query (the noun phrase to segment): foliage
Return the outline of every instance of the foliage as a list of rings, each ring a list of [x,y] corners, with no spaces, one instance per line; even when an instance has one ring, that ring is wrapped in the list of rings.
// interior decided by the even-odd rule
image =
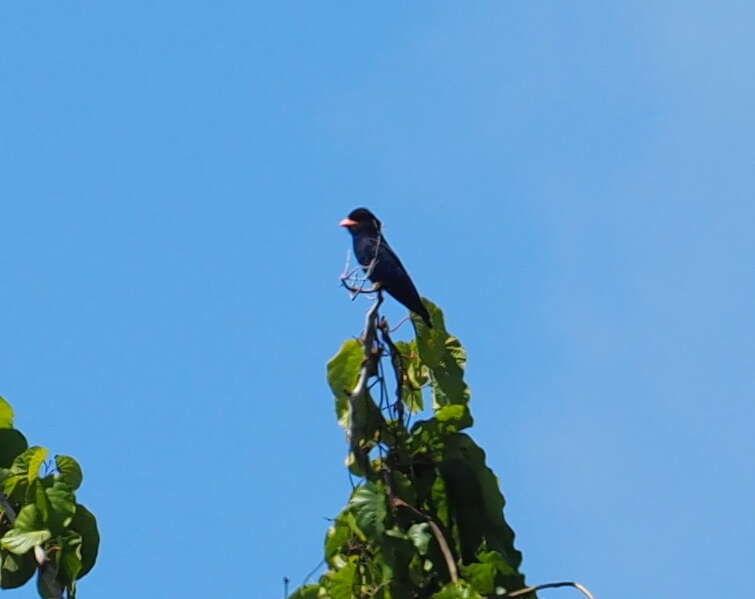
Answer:
[[[335,396],[337,420],[349,434],[351,453],[347,462],[352,472],[363,476],[363,481],[355,487],[345,508],[333,521],[325,537],[325,559],[328,569],[317,582],[297,589],[289,599],[340,599],[363,598],[386,599],[480,599],[484,596],[504,594],[525,587],[519,568],[522,555],[513,547],[514,534],[503,517],[504,500],[493,472],[486,466],[484,453],[463,430],[473,425],[469,408],[470,392],[463,378],[466,354],[459,340],[446,331],[442,311],[425,299],[434,326],[431,330],[415,317],[416,338],[409,342],[391,342],[387,325],[375,316],[360,339],[346,341],[327,366],[328,381]],[[381,357],[389,355],[397,385],[395,402],[389,398]],[[368,386],[359,387],[362,378],[377,377],[378,403],[372,398]],[[431,396],[432,415],[410,424],[427,403],[425,395]],[[361,461],[355,453],[365,453]]]
[[[76,582],[91,570],[96,560],[99,543],[99,536],[95,516],[76,501],[75,492],[83,481],[82,470],[74,458],[57,454],[52,461],[48,459],[48,449],[37,446],[29,447],[24,435],[12,428],[14,413],[9,403],[0,396],[0,544],[0,588],[7,589],[22,586],[37,572],[37,589],[43,598],[72,597],[76,597]]]

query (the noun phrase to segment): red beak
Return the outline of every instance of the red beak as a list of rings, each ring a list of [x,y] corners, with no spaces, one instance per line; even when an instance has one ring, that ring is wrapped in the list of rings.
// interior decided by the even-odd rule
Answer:
[[[347,218],[345,218],[339,222],[339,226],[346,227],[350,227],[354,226],[358,224],[357,221]]]

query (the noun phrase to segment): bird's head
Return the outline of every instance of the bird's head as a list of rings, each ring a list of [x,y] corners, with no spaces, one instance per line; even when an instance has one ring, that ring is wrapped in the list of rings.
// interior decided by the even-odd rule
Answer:
[[[361,233],[378,235],[380,233],[381,227],[381,223],[374,214],[365,208],[358,208],[349,213],[348,217],[340,221],[339,225],[346,228],[352,235]]]

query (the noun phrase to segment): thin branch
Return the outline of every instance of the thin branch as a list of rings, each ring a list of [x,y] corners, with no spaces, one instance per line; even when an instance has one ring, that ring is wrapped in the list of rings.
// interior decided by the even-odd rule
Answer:
[[[442,532],[438,526],[429,515],[414,507],[398,497],[392,497],[392,504],[398,507],[404,507],[408,509],[428,523],[437,541],[446,562],[451,581],[454,583],[458,581],[458,571],[449,546]]]
[[[411,320],[411,317],[412,316],[408,315],[401,320],[399,322],[395,327],[391,328],[389,332],[393,333],[399,329],[405,322]]]
[[[376,283],[371,287],[365,290],[362,286],[358,287],[351,285],[347,282],[350,278],[342,278],[341,281],[342,286],[346,288],[350,292],[352,301],[360,294],[370,294],[378,292],[382,287],[381,283]],[[361,281],[361,285],[363,285],[365,281]]]
[[[363,438],[363,431],[357,429],[355,416],[359,399],[368,399],[367,394],[368,390],[367,385],[370,378],[378,374],[378,368],[381,352],[376,346],[378,310],[383,301],[382,291],[378,290],[378,299],[366,314],[365,327],[361,338],[364,349],[364,359],[357,382],[354,388],[349,394],[349,400],[351,420],[348,434],[351,452],[362,470],[367,473],[371,470],[367,454],[359,445],[359,441]]]
[[[315,574],[327,561],[323,558],[305,577],[302,582],[300,586],[305,586],[308,582]],[[287,578],[283,579],[287,581]]]
[[[377,292],[382,287],[381,283],[377,282],[370,288],[364,290],[364,285],[369,279],[377,263],[377,252],[380,246],[379,240],[376,249],[376,254],[367,266],[361,265],[351,269],[351,250],[347,250],[347,257],[343,272],[340,276],[341,283],[350,293],[352,302],[359,294],[369,294]],[[361,277],[356,277],[355,274],[361,268],[365,274]],[[353,285],[348,282],[354,280],[359,285]]]
[[[391,362],[393,367],[396,384],[395,396],[396,394],[395,411],[398,418],[403,424],[404,414],[402,396],[403,383],[405,376],[403,357],[390,337],[391,330],[386,319],[384,317],[378,325],[381,335],[382,341],[388,346]]]
[[[587,597],[587,599],[595,599],[594,595],[583,585],[579,583],[570,581],[563,582],[547,583],[544,584],[528,587],[514,591],[496,597],[511,598],[518,597],[544,589],[548,588],[571,587],[575,588]]]

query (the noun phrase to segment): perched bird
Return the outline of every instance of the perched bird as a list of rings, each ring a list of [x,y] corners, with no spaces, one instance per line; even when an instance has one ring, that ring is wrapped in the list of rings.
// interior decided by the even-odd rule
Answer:
[[[428,327],[432,327],[429,314],[422,302],[414,284],[397,256],[390,247],[381,233],[381,222],[367,208],[357,208],[338,224],[347,228],[352,237],[354,254],[370,280],[384,289],[394,298],[410,310],[420,316]]]

